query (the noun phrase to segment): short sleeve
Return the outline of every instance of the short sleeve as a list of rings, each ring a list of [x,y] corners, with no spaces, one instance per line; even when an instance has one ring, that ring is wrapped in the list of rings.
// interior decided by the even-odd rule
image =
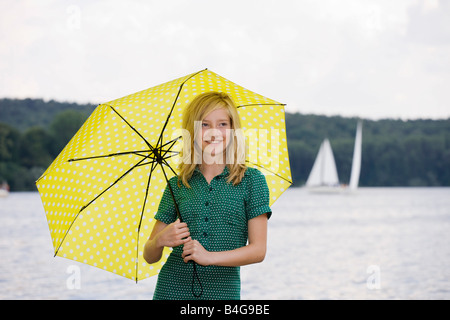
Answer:
[[[177,218],[177,215],[173,198],[168,185],[167,184],[163,194],[159,205],[158,210],[155,216],[155,219],[160,221],[166,224],[169,224],[175,222]]]
[[[245,203],[246,210],[247,220],[254,218],[262,214],[267,213],[267,216],[269,219],[272,213],[271,209],[269,205],[270,197],[269,191],[265,177],[258,169],[249,169],[251,172],[248,177],[247,186],[246,202]]]

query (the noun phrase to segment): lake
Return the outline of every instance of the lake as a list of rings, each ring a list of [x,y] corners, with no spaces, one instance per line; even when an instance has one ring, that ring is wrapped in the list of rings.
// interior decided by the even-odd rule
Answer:
[[[450,188],[360,188],[353,194],[313,194],[302,188],[292,188],[287,190],[273,206],[273,214],[269,222],[268,252],[263,263],[241,267],[242,289],[242,299],[430,299],[450,299]],[[11,193],[8,198],[0,198],[0,299],[151,299],[156,281],[156,276],[138,283],[87,265],[58,257],[54,258],[50,235],[38,192]]]

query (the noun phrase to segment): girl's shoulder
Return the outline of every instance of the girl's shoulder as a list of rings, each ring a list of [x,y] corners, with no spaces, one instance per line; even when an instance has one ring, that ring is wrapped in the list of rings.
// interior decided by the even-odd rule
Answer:
[[[171,184],[171,185],[175,184],[178,180],[178,176],[176,175],[172,177],[169,179],[169,181]]]
[[[171,186],[173,188],[179,188],[178,183],[179,178],[176,174],[175,176],[171,177],[168,182]]]
[[[264,176],[263,174],[259,169],[251,167],[247,167],[246,172],[245,170],[244,176],[254,177],[255,176]]]
[[[265,176],[259,169],[251,167],[247,167],[246,171],[242,180],[247,186],[248,187],[252,187],[252,188],[258,185],[265,184],[266,184],[266,178]]]

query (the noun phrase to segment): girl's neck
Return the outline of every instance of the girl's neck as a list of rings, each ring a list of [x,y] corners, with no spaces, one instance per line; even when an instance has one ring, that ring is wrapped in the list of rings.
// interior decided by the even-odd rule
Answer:
[[[203,163],[199,165],[199,168],[205,178],[208,182],[209,183],[216,176],[222,173],[226,165],[225,163],[221,164],[212,163],[214,164],[207,164]]]

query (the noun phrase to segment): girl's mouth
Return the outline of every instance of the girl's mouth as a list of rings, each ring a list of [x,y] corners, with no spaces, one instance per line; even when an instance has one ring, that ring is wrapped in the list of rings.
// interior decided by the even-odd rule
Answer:
[[[208,141],[204,141],[210,144],[219,144],[223,142],[223,140],[212,140]]]

